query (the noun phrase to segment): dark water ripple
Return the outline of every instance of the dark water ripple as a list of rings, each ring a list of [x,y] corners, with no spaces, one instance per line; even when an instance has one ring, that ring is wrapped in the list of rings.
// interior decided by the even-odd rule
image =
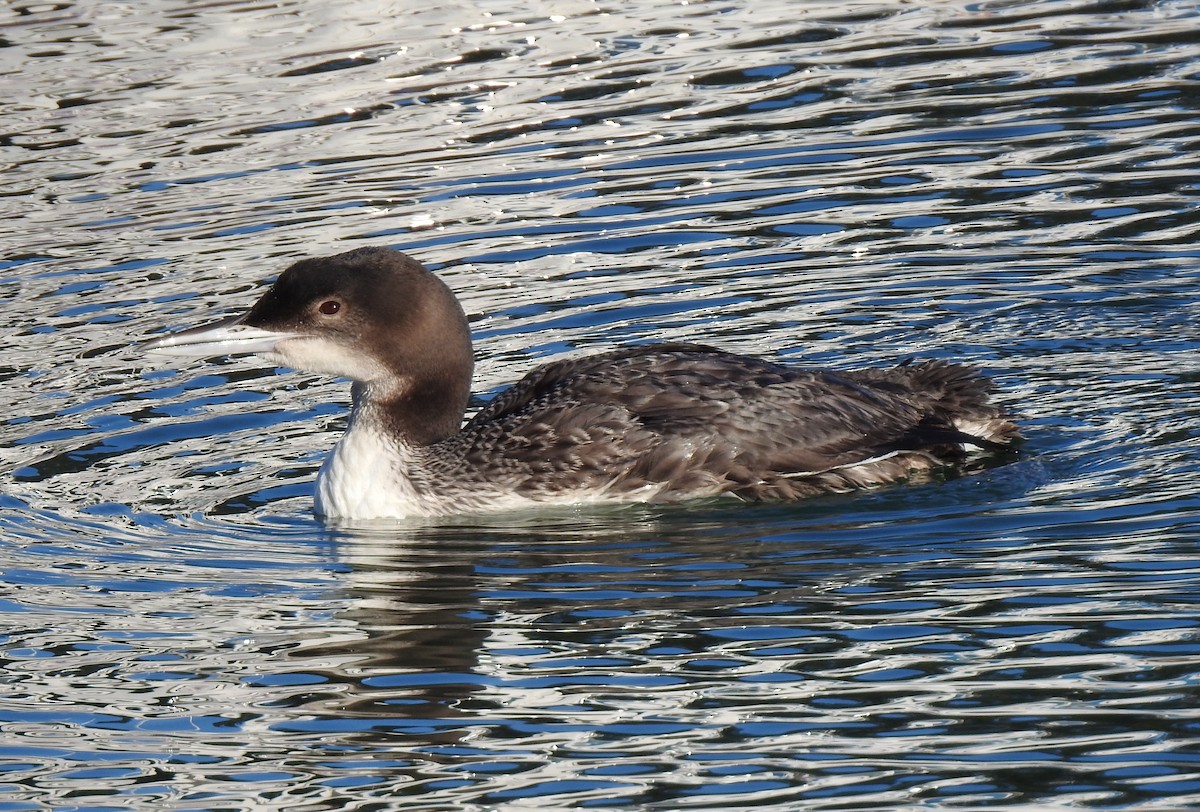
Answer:
[[[13,3],[0,12],[0,146],[7,228],[0,232],[0,301],[4,301],[0,479],[0,809],[704,809],[1182,809],[1200,805],[1198,683],[1198,270],[1196,8],[1186,2],[526,4],[154,1],[140,4]],[[855,366],[917,356],[967,359],[986,368],[1028,428],[1027,454],[1013,464],[942,482],[785,506],[570,511],[352,531],[320,528],[309,516],[312,474],[342,425],[345,385],[242,361],[150,369],[129,342],[171,326],[210,319],[243,305],[292,258],[370,243],[395,244],[435,266],[463,298],[478,342],[478,390],[485,396],[541,359],[647,339],[696,339],[797,362]]]

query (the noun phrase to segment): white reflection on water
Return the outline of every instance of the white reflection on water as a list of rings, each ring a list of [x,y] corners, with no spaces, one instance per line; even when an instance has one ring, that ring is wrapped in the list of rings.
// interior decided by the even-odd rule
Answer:
[[[0,234],[4,413],[0,420],[0,605],[5,611],[0,793],[13,805],[111,803],[127,808],[581,807],[588,803],[729,808],[771,803],[815,809],[960,805],[1177,807],[1197,804],[1195,708],[1197,346],[1195,12],[1191,4],[623,3],[324,4],[284,2],[12,5],[0,55],[14,86],[2,111],[8,227]],[[393,528],[355,536],[323,529],[309,515],[312,473],[340,430],[346,385],[242,362],[153,370],[129,343],[170,326],[198,323],[244,306],[289,260],[368,243],[396,244],[439,268],[471,313],[479,357],[477,391],[489,393],[542,359],[649,338],[697,339],[798,362],[857,367],[918,354],[981,363],[1028,426],[1029,454],[1017,464],[944,483],[774,508],[601,511]]]

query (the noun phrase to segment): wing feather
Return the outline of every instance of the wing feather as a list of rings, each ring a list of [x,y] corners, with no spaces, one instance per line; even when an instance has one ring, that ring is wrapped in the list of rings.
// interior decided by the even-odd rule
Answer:
[[[841,373],[823,369],[790,367],[693,344],[658,344],[544,364],[492,400],[453,439],[468,462],[497,467],[497,457],[516,488],[560,489],[597,488],[627,492],[667,482],[672,489],[744,492],[751,497],[804,494],[804,477],[881,457],[896,457],[893,467],[912,463],[904,454],[951,446],[972,438],[955,427],[953,412],[977,412],[979,417],[1001,419],[999,410],[987,403],[989,385],[972,369],[942,362],[905,364],[889,369]],[[836,473],[836,479],[855,485],[852,473]]]

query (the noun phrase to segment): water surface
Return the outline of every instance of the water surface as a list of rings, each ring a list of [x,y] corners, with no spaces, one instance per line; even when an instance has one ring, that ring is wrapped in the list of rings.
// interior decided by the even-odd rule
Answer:
[[[1200,432],[1198,13],[1183,2],[462,3],[152,2],[11,4],[0,15],[5,230],[0,233],[0,381],[0,620],[0,810],[630,809],[1180,809],[1200,804],[1198,436]],[[243,360],[155,367],[131,343],[242,308],[292,259],[370,244],[398,246],[435,268],[461,296],[475,332],[481,398],[541,361],[648,339],[693,339],[788,361],[848,368],[914,357],[964,359],[984,368],[1027,428],[1022,460],[968,477],[792,505],[570,510],[357,530],[322,527],[310,514],[313,475],[344,421],[346,384]]]

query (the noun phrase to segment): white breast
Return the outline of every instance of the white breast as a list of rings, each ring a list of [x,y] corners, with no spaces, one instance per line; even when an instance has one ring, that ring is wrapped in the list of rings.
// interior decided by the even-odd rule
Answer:
[[[346,433],[328,455],[317,477],[315,500],[315,513],[326,518],[363,520],[437,515],[442,512],[414,484],[413,477],[420,467],[420,452],[397,442],[371,421],[352,419]]]

